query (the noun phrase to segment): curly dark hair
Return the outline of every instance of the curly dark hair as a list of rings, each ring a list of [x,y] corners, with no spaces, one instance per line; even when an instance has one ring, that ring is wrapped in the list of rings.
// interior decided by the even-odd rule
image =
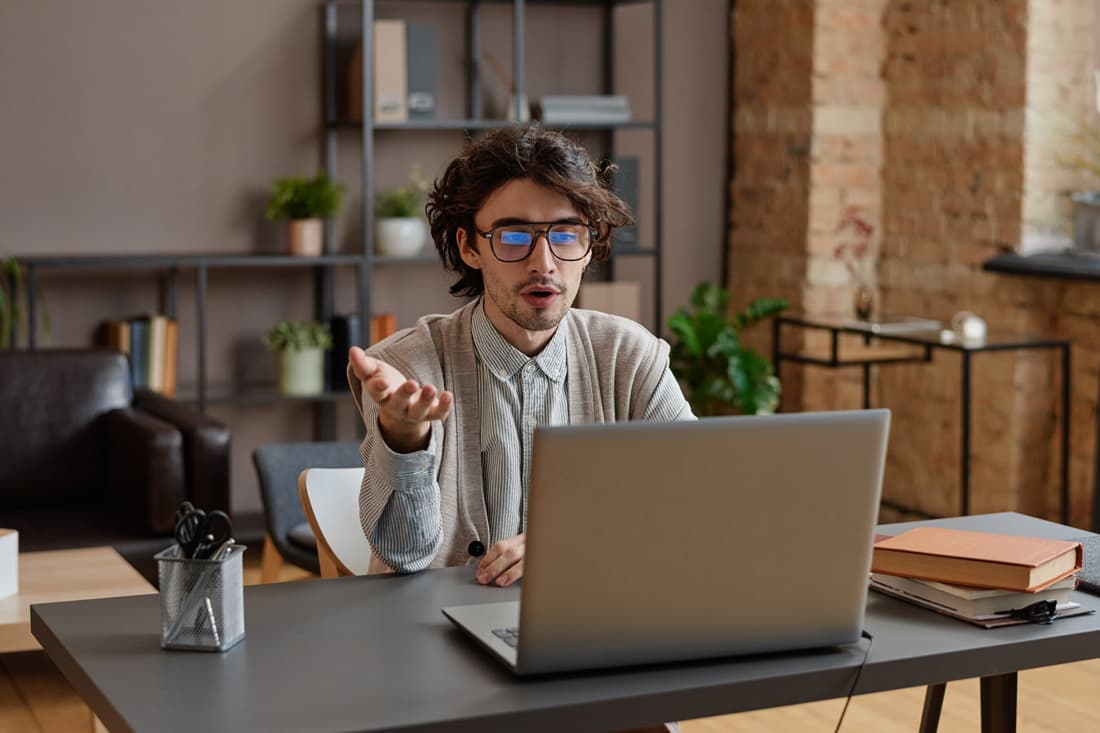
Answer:
[[[582,146],[562,134],[533,125],[500,129],[469,143],[465,151],[448,166],[442,177],[435,181],[425,208],[435,246],[446,269],[460,273],[460,277],[450,288],[451,295],[476,296],[484,292],[482,271],[468,266],[461,258],[456,234],[461,227],[472,241],[476,241],[475,216],[493,192],[511,180],[525,178],[567,197],[596,232],[592,248],[594,262],[608,257],[612,230],[633,222],[628,206],[610,190],[610,177],[615,168],[611,163],[594,164]]]

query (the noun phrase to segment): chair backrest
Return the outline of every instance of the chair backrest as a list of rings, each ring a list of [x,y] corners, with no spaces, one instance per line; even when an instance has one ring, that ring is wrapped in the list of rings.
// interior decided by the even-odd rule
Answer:
[[[301,502],[316,539],[322,577],[331,577],[367,574],[371,557],[371,549],[359,520],[358,497],[365,469],[360,468],[310,468],[301,472],[298,483]]]

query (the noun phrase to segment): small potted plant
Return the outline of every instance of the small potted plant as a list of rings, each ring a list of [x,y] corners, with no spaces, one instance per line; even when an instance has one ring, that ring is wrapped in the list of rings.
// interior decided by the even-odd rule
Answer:
[[[874,301],[874,291],[869,271],[874,265],[872,243],[874,228],[867,220],[862,208],[858,206],[847,206],[843,212],[837,226],[836,231],[839,235],[850,234],[849,239],[836,246],[834,256],[843,263],[856,289],[854,300],[854,310],[859,319],[867,320],[872,316]]]
[[[375,240],[375,251],[380,255],[399,257],[409,257],[418,253],[425,244],[427,237],[427,224],[422,215],[426,186],[414,167],[413,175],[407,185],[390,188],[379,193],[376,198],[375,214],[376,218]]]
[[[324,392],[324,351],[331,349],[333,344],[331,333],[328,325],[313,321],[280,321],[264,335],[267,345],[280,353],[280,369],[279,392],[288,395],[315,395]]]
[[[341,184],[331,181],[324,172],[312,178],[281,178],[273,182],[266,210],[267,217],[272,220],[288,219],[288,248],[291,254],[303,256],[316,256],[322,254],[323,242],[323,221],[335,217],[339,211],[345,187]]]
[[[696,286],[691,296],[692,311],[682,308],[669,318],[668,325],[672,333],[670,360],[670,368],[681,384],[696,416],[710,416],[739,412],[743,414],[771,414],[777,406],[780,394],[780,384],[770,360],[741,344],[740,331],[781,312],[789,305],[784,298],[760,298],[750,303],[744,312],[728,315],[729,291],[706,281]]]

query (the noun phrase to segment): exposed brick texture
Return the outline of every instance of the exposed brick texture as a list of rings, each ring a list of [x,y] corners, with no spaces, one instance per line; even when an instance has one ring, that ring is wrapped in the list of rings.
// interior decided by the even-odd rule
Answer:
[[[1091,184],[1064,163],[1079,145],[1070,133],[1097,119],[1092,70],[1100,65],[1094,39],[1098,25],[1097,0],[966,0],[962,2],[871,0],[738,0],[732,31],[736,73],[733,82],[735,175],[731,185],[729,283],[738,307],[758,296],[786,295],[798,311],[852,315],[856,274],[873,288],[878,310],[950,320],[961,309],[979,313],[993,329],[1066,338],[1072,340],[1071,522],[1086,527],[1091,516],[1100,361],[1100,285],[983,273],[981,263],[1001,251],[1020,251],[1070,232],[1067,190]],[[973,357],[971,511],[1017,510],[1054,518],[1059,515],[1059,365],[1053,351],[980,354]],[[960,478],[960,356],[940,351],[932,363],[880,367],[872,370],[872,402],[894,410],[884,494],[890,500],[933,515],[958,513]],[[783,367],[784,410],[858,408],[860,369],[830,370],[789,365]],[[874,230],[863,258],[846,266],[836,253],[853,235],[837,228],[844,211],[854,205]],[[813,337],[790,333],[785,350],[822,349]],[[766,333],[754,335],[759,349],[771,350]]]

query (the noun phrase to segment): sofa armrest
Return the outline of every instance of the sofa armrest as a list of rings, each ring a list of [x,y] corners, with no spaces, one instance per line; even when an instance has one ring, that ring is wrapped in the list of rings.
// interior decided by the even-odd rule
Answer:
[[[108,478],[114,510],[125,515],[129,523],[151,533],[170,534],[174,529],[176,508],[186,499],[184,488],[183,441],[180,432],[168,423],[131,408],[119,408],[105,414],[109,439],[109,459]]]
[[[200,413],[172,399],[147,389],[139,388],[134,392],[134,407],[172,425],[181,433],[183,440],[185,487],[187,497],[194,505],[207,511],[215,509],[229,511],[230,455],[230,432],[227,426]]]

